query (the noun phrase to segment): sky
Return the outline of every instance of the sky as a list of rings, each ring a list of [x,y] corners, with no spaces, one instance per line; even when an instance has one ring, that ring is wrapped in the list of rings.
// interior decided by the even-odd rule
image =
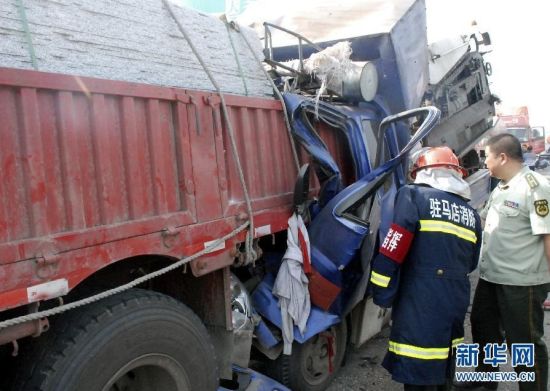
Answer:
[[[471,27],[471,22],[475,20],[480,30],[489,32],[491,36],[493,52],[485,56],[492,66],[494,72],[490,78],[492,92],[499,96],[503,102],[501,109],[504,110],[519,106],[525,106],[529,108],[531,126],[545,126],[548,135],[550,132],[550,100],[548,96],[550,89],[550,58],[548,20],[550,13],[550,2],[531,0],[514,1],[498,0],[426,0],[428,24],[428,37],[430,41],[444,37],[454,31],[463,31]]]

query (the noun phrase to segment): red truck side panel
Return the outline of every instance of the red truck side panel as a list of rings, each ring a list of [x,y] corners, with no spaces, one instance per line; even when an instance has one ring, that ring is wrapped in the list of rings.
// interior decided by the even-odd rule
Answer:
[[[265,209],[280,205],[280,197],[284,194],[290,195],[293,190],[296,170],[291,151],[288,135],[285,126],[282,111],[276,111],[269,107],[259,108],[248,107],[243,99],[239,97],[230,107],[230,115],[234,128],[239,130],[236,135],[237,146],[250,196],[253,200],[254,209]],[[225,174],[220,177],[220,186],[225,192],[222,201],[225,216],[234,214],[239,210],[244,210],[244,199],[242,187],[239,181],[231,148],[228,129],[223,125],[219,145],[225,152],[219,168],[225,170]],[[271,104],[275,101],[265,101]]]
[[[220,98],[211,93],[14,69],[0,68],[0,310],[55,296],[72,288],[94,272],[116,261],[138,255],[152,254],[175,258],[191,255],[203,249],[212,241],[232,231],[241,222],[234,217],[246,210],[227,130],[221,115]],[[276,100],[226,95],[240,157],[254,212],[257,237],[284,230],[290,213],[293,187],[296,171],[280,102]],[[204,274],[232,263],[229,251],[245,237],[242,233],[218,250],[192,263],[194,274]],[[342,142],[329,135],[326,140],[332,152],[342,148]]]
[[[0,132],[9,142],[1,144],[2,154],[2,169],[6,182],[3,191],[3,199],[9,199],[14,189],[18,196],[10,209],[4,208],[4,213],[9,222],[0,234],[3,243],[134,220],[167,213],[181,213],[181,224],[193,221],[193,203],[178,185],[191,175],[189,143],[176,154],[176,144],[189,137],[186,126],[175,127],[176,120],[181,121],[174,113],[172,101],[166,100],[138,98],[92,93],[89,98],[83,93],[0,86],[2,106]]]
[[[0,195],[0,292],[0,309],[22,304],[28,300],[27,288],[52,280],[67,279],[71,288],[88,275],[117,260],[141,254],[158,254],[175,257],[191,254],[204,248],[205,243],[226,234],[238,225],[234,215],[245,210],[244,199],[225,127],[222,123],[219,97],[209,93],[3,68],[0,72]],[[290,144],[282,118],[280,101],[266,99],[226,96],[236,133],[237,144],[257,219],[256,225],[264,235],[284,229],[290,208],[292,186],[296,171],[290,159]],[[167,229],[178,238],[168,247],[162,235]],[[231,249],[229,242],[224,251]],[[202,265],[203,270],[213,269]]]

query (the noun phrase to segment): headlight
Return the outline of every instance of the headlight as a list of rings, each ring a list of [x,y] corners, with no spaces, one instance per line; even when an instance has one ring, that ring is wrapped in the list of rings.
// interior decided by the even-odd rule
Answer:
[[[239,279],[234,275],[230,273],[231,289],[231,294],[232,322],[234,331],[245,330],[253,330],[255,326],[254,323],[254,313],[250,297],[245,287]]]

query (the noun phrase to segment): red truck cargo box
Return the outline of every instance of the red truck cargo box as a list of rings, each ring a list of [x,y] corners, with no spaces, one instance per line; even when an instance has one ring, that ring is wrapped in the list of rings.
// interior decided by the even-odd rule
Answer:
[[[180,258],[204,249],[210,242],[230,232],[243,222],[236,217],[247,210],[221,112],[219,96],[211,93],[5,68],[0,68],[0,198],[0,310],[59,295],[71,289],[94,272],[116,261],[139,255],[152,254]],[[235,130],[238,148],[255,215],[256,236],[268,235],[285,229],[290,210],[296,170],[279,100],[225,95]],[[193,261],[194,273],[201,274],[226,266],[232,261],[229,252],[245,236],[241,233],[204,259]],[[325,141],[341,160],[346,154],[339,139],[329,134]]]
[[[0,158],[1,165],[0,250],[0,309],[28,302],[32,286],[51,280],[65,279],[69,289],[94,271],[117,260],[141,254],[162,254],[175,257],[191,254],[204,248],[205,243],[226,234],[238,225],[235,216],[246,209],[228,138],[220,113],[220,100],[216,94],[4,68],[0,70]],[[291,149],[279,100],[226,96],[253,207],[257,214],[256,228],[264,235],[285,228],[296,171],[291,157]],[[168,233],[178,237],[170,247],[163,238]]]

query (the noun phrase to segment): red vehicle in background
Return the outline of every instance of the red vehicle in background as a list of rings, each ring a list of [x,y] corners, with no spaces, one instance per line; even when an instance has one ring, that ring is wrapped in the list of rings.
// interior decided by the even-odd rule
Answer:
[[[531,127],[529,123],[529,116],[528,109],[525,105],[515,109],[513,114],[498,114],[498,116],[505,126],[507,132],[517,137],[520,141],[524,150],[529,152],[529,146],[532,153],[537,154],[545,151],[545,145],[544,132],[539,127]]]

